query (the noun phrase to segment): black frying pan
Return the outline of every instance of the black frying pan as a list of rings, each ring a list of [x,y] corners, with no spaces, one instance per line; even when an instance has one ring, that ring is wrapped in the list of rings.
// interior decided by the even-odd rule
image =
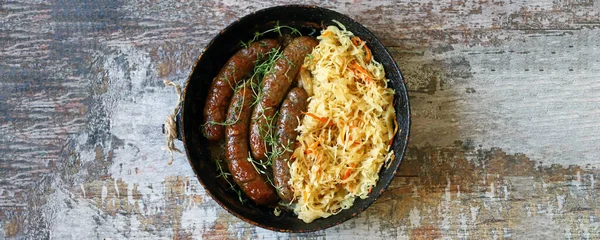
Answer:
[[[208,45],[195,64],[185,86],[184,93],[184,103],[178,119],[179,138],[183,141],[189,161],[196,175],[208,193],[220,205],[229,212],[239,218],[254,225],[275,231],[290,232],[307,232],[325,229],[341,223],[359,214],[374,202],[387,187],[393,178],[404,155],[408,139],[410,120],[410,112],[406,88],[400,71],[393,59],[384,47],[368,29],[346,16],[330,10],[313,6],[293,5],[287,5],[264,9],[243,17],[230,25],[219,33]],[[243,204],[239,200],[237,194],[227,188],[217,176],[218,172],[207,148],[208,142],[201,132],[203,108],[210,84],[220,69],[231,56],[242,47],[241,40],[246,42],[254,37],[254,33],[272,29],[276,24],[292,26],[298,29],[305,35],[318,35],[322,26],[334,25],[333,19],[339,21],[357,36],[366,41],[375,59],[383,64],[387,78],[391,80],[389,86],[395,90],[395,108],[400,131],[394,138],[393,147],[395,154],[395,158],[389,167],[381,170],[379,174],[380,178],[367,199],[356,199],[352,207],[328,218],[318,219],[310,223],[305,223],[297,218],[293,213],[284,212],[279,216],[275,216],[272,208],[258,206],[249,201]],[[267,35],[263,37],[273,37]]]

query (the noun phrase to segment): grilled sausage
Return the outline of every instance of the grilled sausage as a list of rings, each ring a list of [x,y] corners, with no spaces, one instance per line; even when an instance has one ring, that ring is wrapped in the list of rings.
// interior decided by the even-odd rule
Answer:
[[[280,47],[278,41],[273,39],[265,39],[260,41],[251,43],[248,47],[240,50],[231,57],[213,80],[206,101],[203,112],[203,126],[202,133],[210,140],[217,140],[222,138],[224,134],[224,127],[223,123],[226,117],[228,107],[235,88],[241,80],[251,74],[257,60],[266,55],[271,49]]]
[[[298,133],[295,129],[298,127],[302,112],[306,111],[308,95],[304,89],[297,87],[292,89],[284,100],[279,111],[280,115],[276,123],[277,138],[277,142],[272,151],[278,153],[278,155],[272,163],[272,167],[274,178],[274,183],[278,194],[282,200],[288,203],[292,201],[294,196],[293,191],[288,183],[290,179],[290,172],[289,165],[292,161],[291,157],[295,148],[297,147],[297,140],[296,140]]]
[[[314,38],[306,36],[294,38],[283,51],[281,57],[276,61],[272,71],[265,76],[261,86],[261,92],[259,101],[257,105],[253,110],[250,131],[250,145],[254,159],[262,160],[266,160],[266,154],[269,150],[265,138],[269,137],[273,133],[269,130],[272,129],[273,119],[279,105],[298,74],[298,71],[304,60],[307,54],[311,54],[312,50],[318,43]]]
[[[249,156],[248,141],[248,132],[251,110],[251,104],[253,100],[253,92],[251,88],[251,82],[249,81],[238,87],[233,97],[227,114],[226,141],[226,151],[225,156],[229,170],[234,180],[237,184],[248,197],[257,204],[262,205],[268,205],[276,203],[278,199],[277,195],[273,187],[267,183],[263,177],[255,169],[251,162],[248,161]]]

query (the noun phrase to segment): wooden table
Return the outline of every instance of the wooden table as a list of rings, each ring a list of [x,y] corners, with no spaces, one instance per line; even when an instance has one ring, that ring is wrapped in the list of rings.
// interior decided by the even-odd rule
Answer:
[[[398,174],[389,188],[373,206],[353,220],[327,230],[308,234],[277,233],[252,226],[235,218],[220,207],[206,194],[183,155],[176,155],[173,165],[167,165],[169,155],[163,148],[165,141],[160,128],[166,116],[176,104],[176,94],[161,83],[165,78],[183,84],[196,58],[211,38],[237,18],[262,8],[283,4],[288,1],[91,1],[16,1],[0,2],[0,238],[113,239],[174,238],[268,238],[325,237],[335,239],[373,238],[378,239],[579,239],[600,238],[599,176],[600,152],[600,1],[587,0],[569,1],[478,0],[474,1],[339,1],[309,2],[347,14],[373,31],[390,50],[404,74],[409,90],[413,119],[409,148]]]

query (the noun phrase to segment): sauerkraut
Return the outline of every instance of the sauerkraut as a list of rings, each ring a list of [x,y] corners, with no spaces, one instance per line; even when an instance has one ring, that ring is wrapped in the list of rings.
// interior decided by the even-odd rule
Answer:
[[[373,58],[369,49],[361,39],[346,29],[339,23],[339,27],[330,26],[323,30],[318,38],[320,42],[306,58],[302,67],[300,83],[310,96],[307,110],[297,130],[301,132],[298,138],[300,145],[295,150],[293,156],[294,160],[290,166],[291,179],[289,183],[293,187],[296,203],[293,207],[298,217],[307,223],[321,217],[325,218],[351,207],[356,197],[366,198],[379,179],[378,174],[383,165],[392,159],[393,153],[390,147],[395,131],[394,91],[388,87],[383,66]]]

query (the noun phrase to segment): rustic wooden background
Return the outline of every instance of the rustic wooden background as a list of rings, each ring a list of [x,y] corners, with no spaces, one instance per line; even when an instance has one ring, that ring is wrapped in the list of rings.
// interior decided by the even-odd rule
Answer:
[[[204,192],[183,155],[177,155],[173,165],[169,165],[160,126],[176,102],[175,91],[162,85],[164,78],[183,84],[194,61],[211,38],[232,21],[256,10],[289,2],[257,0],[196,1],[42,0],[3,0],[0,7],[0,238],[62,239],[223,238],[294,238],[298,237],[342,239],[364,238],[389,239],[600,239],[600,200],[597,182],[600,174],[600,1],[584,0],[525,1],[521,0],[366,1],[290,1],[297,3],[317,4],[349,15],[373,31],[390,50],[406,77],[413,111],[413,121],[409,149],[398,175],[389,188],[375,204],[356,218],[334,228],[309,234],[276,233],[246,224],[224,211]]]

